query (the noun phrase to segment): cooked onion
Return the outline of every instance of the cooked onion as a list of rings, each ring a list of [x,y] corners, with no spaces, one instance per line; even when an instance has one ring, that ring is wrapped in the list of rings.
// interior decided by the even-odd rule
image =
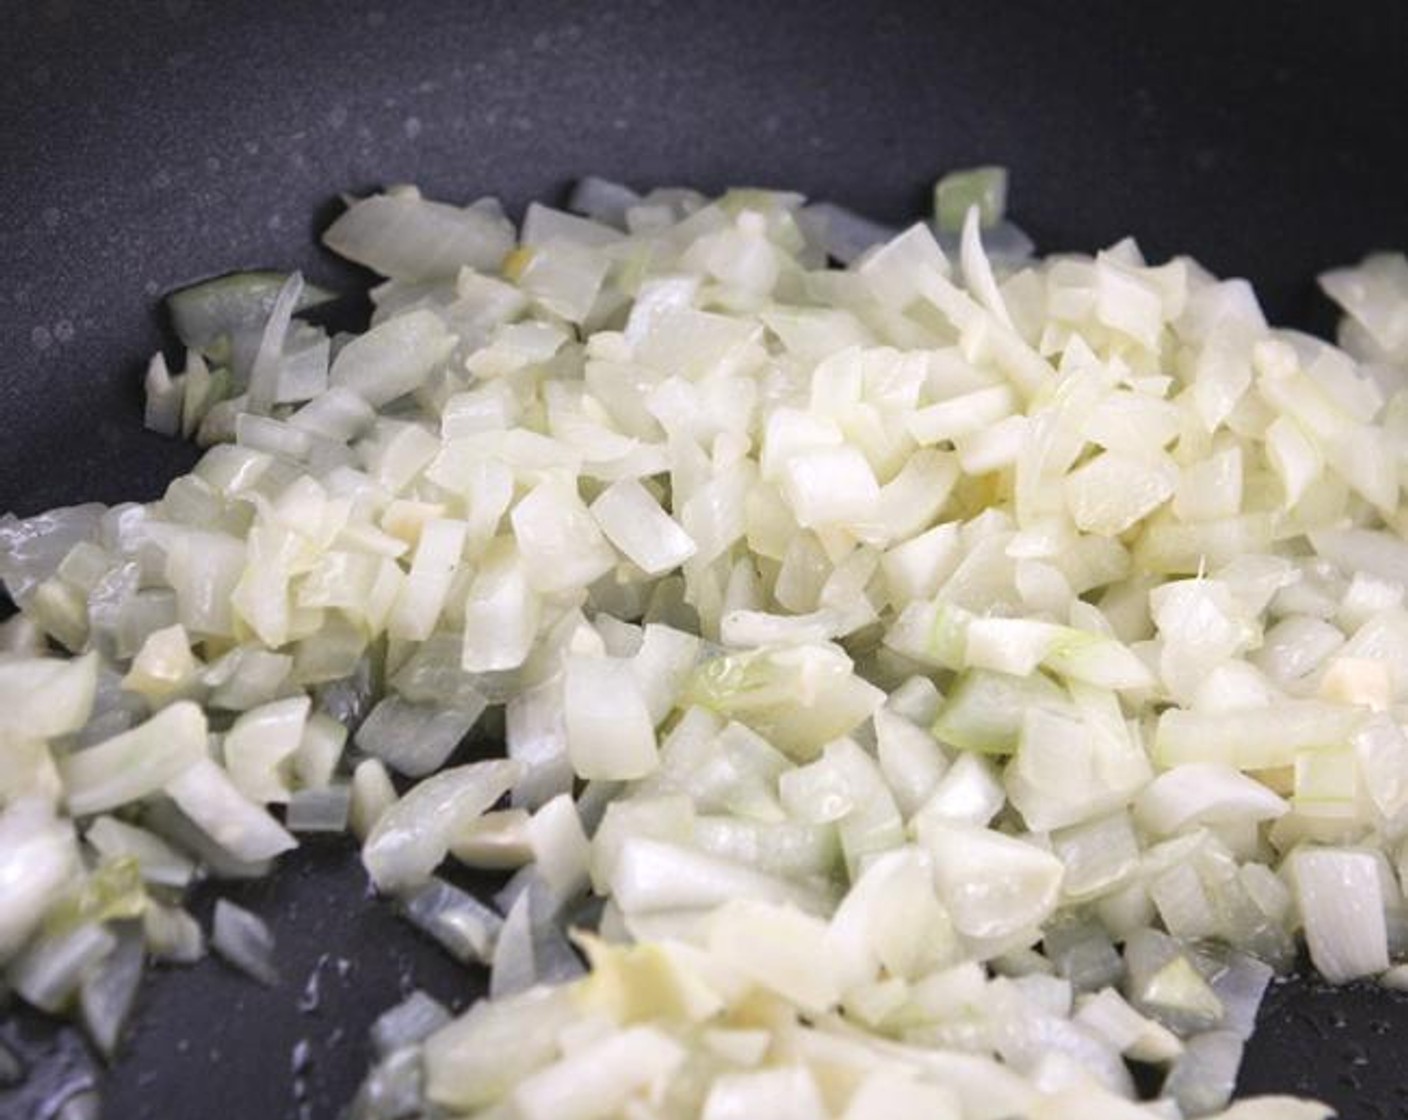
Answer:
[[[354,202],[326,233],[330,246],[385,275],[368,331],[332,339],[298,315],[326,295],[293,276],[237,274],[175,293],[172,316],[188,352],[181,373],[156,360],[147,374],[150,426],[209,446],[159,502],[0,519],[0,577],[23,615],[0,635],[0,962],[18,995],[49,1010],[77,1001],[99,1047],[115,1047],[146,952],[183,961],[201,953],[201,930],[171,901],[197,875],[258,876],[303,833],[351,830],[374,885],[457,959],[491,964],[490,998],[457,1019],[423,996],[383,1015],[355,1116],[451,1115],[913,1117],[1202,1115],[1225,1108],[1262,993],[1303,936],[1323,977],[1402,983],[1401,841],[1408,818],[1408,548],[1399,496],[1408,417],[1408,263],[1384,254],[1322,280],[1347,313],[1342,350],[1266,323],[1247,284],[1217,281],[1185,257],[1150,266],[1134,242],[1042,261],[1005,217],[1006,173],[979,167],[938,184],[934,220],[897,231],[790,193],[740,189],[719,198],[584,180],[569,213],[535,203],[517,232],[493,200],[452,207],[404,187]],[[259,918],[220,900],[211,944],[259,981],[276,982],[273,940]],[[490,907],[440,876],[446,857],[516,873]],[[1167,1069],[1160,1103],[1138,1104],[1125,1058]],[[466,757],[502,727],[508,758]],[[1317,1106],[1268,1102],[1288,1116],[1322,1116]]]

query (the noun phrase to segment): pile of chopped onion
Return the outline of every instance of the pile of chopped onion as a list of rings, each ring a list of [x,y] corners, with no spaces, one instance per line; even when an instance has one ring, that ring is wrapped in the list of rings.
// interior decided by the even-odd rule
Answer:
[[[502,1120],[829,1120],[1322,1118],[1324,1106],[1278,1098],[1227,1105],[1263,990],[1303,943],[1325,979],[1406,981],[1408,827],[1408,520],[1408,262],[1384,255],[1322,279],[1347,314],[1339,347],[1267,324],[1247,283],[1216,280],[1187,257],[1149,266],[1132,240],[1095,255],[1039,258],[1003,214],[1005,174],[980,168],[939,184],[936,222],[898,232],[797,194],[741,189],[717,198],[584,180],[568,213],[534,203],[517,230],[493,199],[458,208],[401,188],[353,203],[325,234],[330,247],[384,275],[366,333],[331,336],[299,316],[329,296],[292,275],[236,274],[175,293],[170,308],[186,351],[181,373],[156,356],[147,375],[149,426],[209,448],[155,503],[81,506],[0,521],[0,574],[20,613],[0,626],[0,954],[8,987],[37,1008],[77,1013],[105,1054],[115,1051],[146,959],[192,961],[206,938],[181,901],[197,878],[261,876],[305,834],[352,831],[376,887],[456,959],[490,966],[490,997],[456,1019],[423,994],[382,1016],[355,1117],[482,1116]],[[272,984],[278,955],[257,917],[222,903],[212,943],[231,963]],[[489,903],[454,885],[454,866],[508,873]],[[501,727],[505,757],[474,760],[465,739]],[[1130,1063],[1149,1068],[1160,1097],[1140,1103]]]

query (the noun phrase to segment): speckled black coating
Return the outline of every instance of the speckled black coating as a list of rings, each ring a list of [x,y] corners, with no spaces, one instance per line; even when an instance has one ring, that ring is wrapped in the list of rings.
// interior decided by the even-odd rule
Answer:
[[[280,1],[277,5],[200,0],[0,0],[0,508],[26,513],[71,500],[154,497],[192,453],[140,430],[139,368],[164,337],[156,296],[184,281],[244,266],[300,267],[315,281],[356,292],[367,280],[314,244],[340,190],[408,180],[453,200],[495,192],[515,209],[589,171],[644,186],[668,182],[715,188],[739,182],[800,188],[890,220],[917,215],[935,174],[971,162],[1003,162],[1013,170],[1012,212],[1043,249],[1091,249],[1133,232],[1153,257],[1188,250],[1217,272],[1250,276],[1277,320],[1324,327],[1331,319],[1312,288],[1315,271],[1380,246],[1408,248],[1408,8],[1400,3],[1095,3],[631,2]],[[316,845],[273,882],[236,889],[235,898],[268,916],[280,943],[285,984],[263,991],[213,961],[150,984],[124,1061],[101,1078],[109,1117],[332,1117],[349,1097],[366,1062],[365,1026],[405,985],[420,984],[463,1005],[481,986],[370,901],[349,848]],[[1276,990],[1243,1072],[1245,1088],[1317,1091],[1355,1117],[1408,1115],[1408,1078],[1396,1053],[1408,1020],[1403,1000],[1361,989],[1328,994],[1295,983]],[[42,1063],[26,1090],[0,1095],[0,1117],[39,1115],[41,1093],[88,1075],[71,1037],[26,1014],[0,1022],[0,1033]],[[321,958],[319,1010],[299,1010],[306,980]],[[290,1052],[305,1038],[312,1065],[295,1076]],[[340,312],[351,323],[363,304],[354,296]]]

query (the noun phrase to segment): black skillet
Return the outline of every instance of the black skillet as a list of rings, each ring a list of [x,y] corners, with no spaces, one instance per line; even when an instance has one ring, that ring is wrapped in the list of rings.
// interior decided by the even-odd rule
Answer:
[[[192,452],[140,430],[140,364],[166,337],[157,308],[158,294],[198,277],[242,267],[302,268],[316,282],[360,294],[368,279],[314,245],[340,190],[411,180],[450,200],[496,193],[515,209],[591,172],[645,186],[677,182],[712,189],[742,183],[798,188],[894,222],[918,216],[937,172],[981,161],[1012,168],[1014,215],[1044,249],[1094,249],[1132,232],[1154,258],[1187,250],[1218,273],[1250,276],[1275,320],[1324,329],[1331,320],[1311,281],[1317,271],[1379,247],[1408,247],[1408,9],[1397,1],[1323,3],[875,3],[547,2],[107,0],[0,0],[0,508],[26,513],[81,499],[154,498]],[[95,1067],[72,1032],[14,1008],[0,1020],[0,1038],[20,1047],[33,1068],[22,1088],[0,1093],[0,1117],[41,1116],[69,1090],[95,1079],[109,1118],[333,1117],[351,1096],[367,1059],[366,1024],[412,985],[463,1006],[483,987],[371,900],[350,847],[331,843],[296,854],[273,881],[229,892],[268,919],[278,939],[283,983],[263,990],[213,960],[149,982],[122,1060],[109,1072]],[[1243,1091],[1314,1091],[1354,1118],[1408,1115],[1408,1071],[1399,1056],[1408,1021],[1405,1000],[1364,986],[1335,991],[1293,980],[1272,991],[1242,1073]],[[364,305],[356,293],[338,312],[353,323]],[[195,904],[206,915],[214,888]]]

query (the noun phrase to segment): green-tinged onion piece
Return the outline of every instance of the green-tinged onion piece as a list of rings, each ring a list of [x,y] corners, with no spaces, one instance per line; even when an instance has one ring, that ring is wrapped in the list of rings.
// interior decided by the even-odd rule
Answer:
[[[934,216],[939,229],[946,232],[956,232],[961,230],[970,207],[978,207],[980,225],[985,228],[996,225],[1003,217],[1007,200],[1008,176],[1005,168],[996,166],[983,166],[951,172],[939,180],[934,189]]]

